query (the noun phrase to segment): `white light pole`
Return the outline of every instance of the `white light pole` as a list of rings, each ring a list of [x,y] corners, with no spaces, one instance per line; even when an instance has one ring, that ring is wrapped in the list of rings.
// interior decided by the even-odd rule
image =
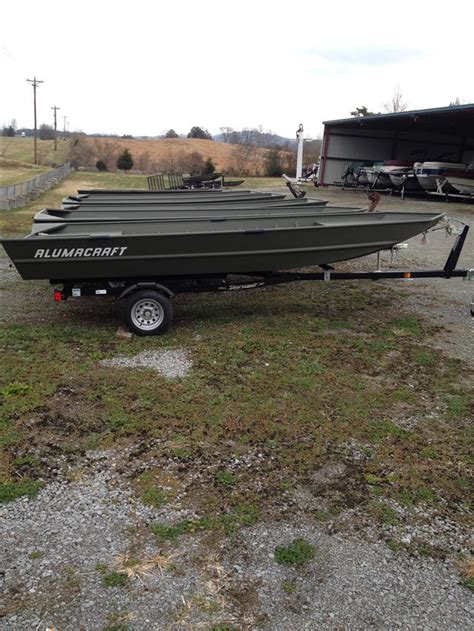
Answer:
[[[296,137],[298,141],[297,152],[296,180],[298,181],[302,178],[303,162],[303,147],[304,143],[303,124],[300,124],[298,129],[296,133]]]

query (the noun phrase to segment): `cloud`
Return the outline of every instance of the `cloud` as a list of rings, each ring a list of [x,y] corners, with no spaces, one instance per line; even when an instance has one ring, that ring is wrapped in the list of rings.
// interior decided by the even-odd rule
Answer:
[[[403,63],[423,56],[427,53],[418,49],[406,48],[394,48],[378,46],[372,47],[361,47],[355,46],[350,48],[330,49],[320,49],[316,48],[306,49],[303,52],[307,55],[318,58],[323,61],[333,64],[376,66]]]

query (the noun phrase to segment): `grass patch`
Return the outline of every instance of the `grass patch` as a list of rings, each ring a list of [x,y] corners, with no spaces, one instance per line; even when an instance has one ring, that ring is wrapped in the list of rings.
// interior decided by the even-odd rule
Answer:
[[[315,546],[301,538],[293,540],[288,546],[279,546],[275,548],[274,557],[277,563],[285,565],[298,566],[296,567],[302,566],[310,562],[315,557]]]
[[[395,525],[399,522],[399,518],[397,513],[394,509],[387,505],[382,503],[376,502],[372,502],[369,506],[369,513],[380,523],[384,524]]]
[[[164,506],[169,500],[168,494],[161,489],[156,487],[152,487],[145,490],[142,495],[141,498],[144,503],[151,506],[155,508],[160,508]]]
[[[368,440],[375,443],[381,442],[389,437],[402,438],[407,435],[406,430],[402,429],[392,422],[388,420],[378,420],[376,421],[370,421],[367,436]]]
[[[332,516],[330,511],[324,510],[318,510],[314,512],[313,511],[313,516],[316,521],[322,523],[328,521],[331,517]]]
[[[407,317],[403,318],[395,319],[390,322],[390,326],[393,331],[398,334],[402,333],[405,334],[420,338],[424,335],[424,331],[423,326],[421,320],[415,317]]]
[[[287,594],[292,594],[296,592],[297,590],[297,586],[295,582],[290,580],[286,580],[282,582],[282,587],[283,591]]]
[[[102,579],[102,585],[106,587],[122,587],[126,585],[128,581],[128,577],[123,573],[115,571],[111,571],[103,574]]]
[[[446,397],[445,401],[447,409],[447,413],[448,417],[453,419],[463,417],[468,415],[470,406],[474,400],[466,395],[461,395],[457,396]]]
[[[237,479],[235,475],[231,472],[225,471],[220,471],[216,473],[216,481],[222,485],[231,487],[232,486],[236,483]]]
[[[414,360],[422,366],[430,366],[434,365],[437,361],[437,357],[433,352],[427,351],[419,351],[413,353]]]
[[[39,481],[24,480],[20,482],[7,482],[0,485],[0,503],[5,503],[13,501],[21,497],[27,497],[32,498],[36,496],[42,487],[43,489],[44,483]]]
[[[152,527],[152,532],[156,537],[158,542],[169,542],[176,544],[180,536],[197,532],[211,530],[230,535],[242,526],[249,526],[260,520],[261,516],[257,507],[251,504],[244,503],[236,506],[229,513],[223,514],[210,515],[195,519],[187,519],[174,525],[156,524]]]

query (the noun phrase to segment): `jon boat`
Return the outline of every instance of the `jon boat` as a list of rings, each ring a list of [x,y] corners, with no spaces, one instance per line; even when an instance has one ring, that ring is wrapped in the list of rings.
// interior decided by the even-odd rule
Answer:
[[[205,183],[214,181],[222,177],[222,173],[209,173],[211,174],[206,174],[193,176],[183,177],[183,181],[185,185],[192,186],[201,187]]]
[[[119,221],[136,222],[150,221],[154,222],[169,221],[188,222],[193,220],[220,221],[233,218],[249,219],[269,216],[294,218],[312,216],[321,216],[322,214],[359,213],[367,212],[367,208],[322,206],[308,203],[267,207],[250,207],[222,209],[218,212],[214,209],[172,209],[167,210],[161,209],[144,210],[140,209],[125,210],[125,209],[88,210],[43,209],[36,214],[33,219],[34,223],[68,223],[72,222],[93,223],[115,222]]]
[[[284,199],[286,194],[258,193],[251,193],[242,195],[238,193],[224,193],[221,195],[208,197],[204,196],[188,197],[172,197],[160,196],[154,197],[150,196],[122,197],[107,197],[103,199],[96,199],[69,197],[63,198],[63,204],[87,206],[128,205],[132,204],[136,205],[149,204],[159,205],[160,204],[191,204],[238,203],[255,202]]]
[[[95,195],[99,196],[136,194],[141,195],[147,195],[151,194],[158,195],[187,195],[210,194],[219,194],[223,193],[222,189],[177,189],[163,190],[137,189],[78,189],[78,195]],[[239,191],[242,192],[249,192],[249,190]]]
[[[232,214],[236,212],[247,211],[251,212],[265,209],[292,208],[298,208],[302,206],[307,206],[324,210],[328,202],[313,201],[308,198],[303,198],[299,199],[284,199],[273,201],[264,202],[261,200],[254,202],[247,202],[227,204],[137,204],[128,204],[83,206],[78,204],[74,205],[63,205],[60,210],[69,211],[77,211],[83,213],[89,213],[95,215],[99,213],[112,214],[123,212],[141,213],[147,211],[151,213],[186,214],[197,213],[201,211],[211,215],[217,213]]]
[[[89,224],[78,223],[34,224],[32,233],[24,238],[1,239],[1,243],[23,279],[47,279],[56,281],[101,279],[114,280],[157,278],[193,278],[231,274],[260,273],[326,264],[359,257],[391,247],[430,228],[443,218],[444,214],[391,212],[364,214],[329,214],[301,219],[268,217],[247,219],[229,219],[224,222],[189,221],[182,228],[175,222],[121,222]]]

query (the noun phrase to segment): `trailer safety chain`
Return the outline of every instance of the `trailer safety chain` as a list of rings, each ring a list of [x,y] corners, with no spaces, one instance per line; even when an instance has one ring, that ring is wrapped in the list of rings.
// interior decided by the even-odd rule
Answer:
[[[457,236],[461,234],[465,225],[467,225],[459,220],[450,217],[446,217],[440,221],[437,225],[427,230],[422,233],[421,242],[424,246],[430,243],[427,237],[428,233],[433,232],[440,230],[444,230],[446,238],[453,236]]]

